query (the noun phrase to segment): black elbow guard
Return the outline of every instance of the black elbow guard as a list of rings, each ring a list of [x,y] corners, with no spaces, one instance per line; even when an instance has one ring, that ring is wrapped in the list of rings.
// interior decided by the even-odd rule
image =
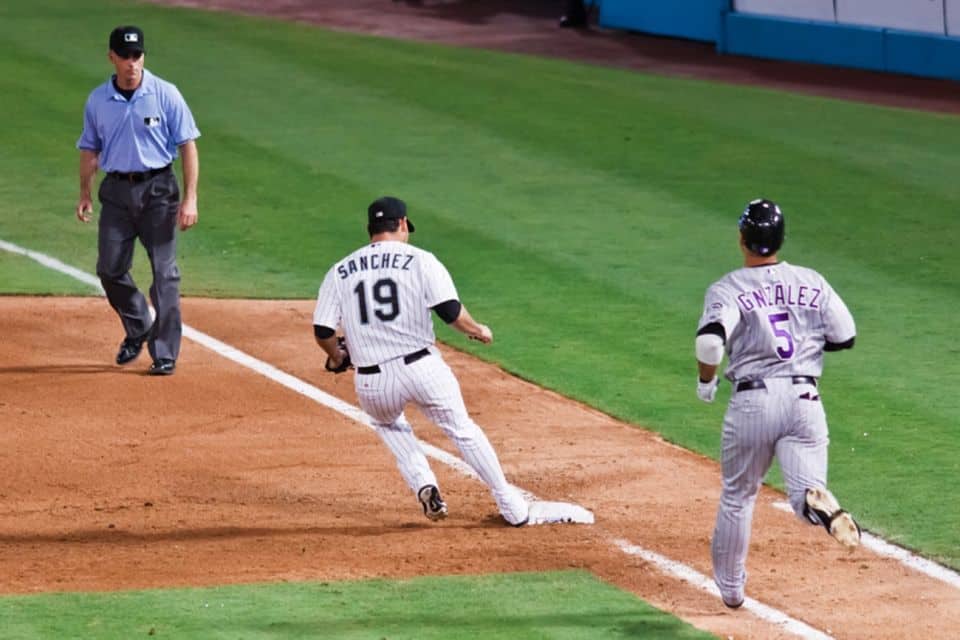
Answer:
[[[316,338],[321,340],[326,339],[332,337],[335,333],[335,329],[321,325],[314,325],[314,333]]]
[[[699,329],[697,335],[711,334],[718,335],[726,344],[726,333],[722,324],[718,322],[711,322]]]
[[[824,351],[829,352],[838,351],[854,347],[855,337],[851,337],[850,339],[842,342],[834,343],[826,340],[824,347]]]
[[[452,323],[459,317],[462,306],[461,303],[455,299],[451,299],[434,306],[432,308],[443,321],[448,324]]]

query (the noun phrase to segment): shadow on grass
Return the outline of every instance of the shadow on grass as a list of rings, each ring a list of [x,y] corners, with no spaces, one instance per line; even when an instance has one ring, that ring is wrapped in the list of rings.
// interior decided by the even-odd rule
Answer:
[[[258,637],[320,638],[359,637],[362,632],[370,631],[370,637],[395,639],[406,638],[537,638],[562,637],[593,638],[693,638],[710,636],[696,632],[678,621],[665,617],[662,612],[652,609],[643,611],[618,609],[588,613],[540,613],[505,615],[498,613],[484,615],[473,612],[461,615],[431,607],[412,606],[409,615],[377,616],[374,629],[369,620],[363,619],[269,622],[254,625],[239,623],[233,627],[237,637],[245,637],[246,633]]]

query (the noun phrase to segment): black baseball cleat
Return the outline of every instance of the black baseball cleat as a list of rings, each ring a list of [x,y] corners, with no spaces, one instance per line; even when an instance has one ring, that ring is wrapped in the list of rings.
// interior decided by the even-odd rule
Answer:
[[[742,599],[735,603],[730,603],[725,599],[721,598],[725,606],[729,608],[734,610],[740,608],[744,604],[744,600]]]
[[[842,509],[834,496],[826,488],[807,488],[805,496],[805,505],[804,514],[811,523],[823,525],[830,535],[847,548],[852,550],[860,544],[861,538],[861,530],[859,525],[848,512]]]
[[[148,371],[148,375],[170,375],[174,373],[175,369],[175,360],[162,358],[154,361]]]
[[[432,485],[424,485],[418,492],[418,499],[422,505],[426,517],[432,521],[438,521],[447,517],[448,511],[446,503],[443,501],[436,486]]]
[[[125,338],[120,345],[116,358],[117,365],[124,365],[130,363],[138,357],[142,349],[143,345],[147,340],[151,331],[149,330],[141,336],[130,338]]]

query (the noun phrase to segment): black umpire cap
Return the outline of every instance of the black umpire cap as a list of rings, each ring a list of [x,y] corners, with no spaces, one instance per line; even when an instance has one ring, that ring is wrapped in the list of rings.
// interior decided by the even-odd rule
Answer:
[[[121,56],[136,52],[141,53],[145,53],[144,38],[143,30],[135,26],[129,25],[127,26],[117,26],[111,33],[109,39],[109,46],[111,50]]]
[[[380,197],[368,206],[368,222],[372,223],[378,220],[387,219],[398,219],[407,217],[405,202],[395,197],[389,196]],[[412,232],[416,231],[414,225],[408,218],[407,223],[408,230]]]

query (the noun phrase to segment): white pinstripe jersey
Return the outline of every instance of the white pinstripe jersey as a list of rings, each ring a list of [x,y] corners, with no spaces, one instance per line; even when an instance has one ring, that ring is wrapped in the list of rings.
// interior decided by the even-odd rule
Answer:
[[[853,318],[844,302],[821,275],[814,270],[781,262],[776,264],[741,268],[729,273],[708,288],[699,327],[715,322],[722,324],[727,336],[726,348],[729,361],[725,374],[730,381],[799,375],[818,377],[822,374],[822,357],[825,341],[836,343],[847,341],[855,336],[856,330]]]
[[[432,345],[435,341],[430,307],[459,297],[449,272],[433,254],[404,242],[389,241],[369,244],[355,251],[334,265],[327,273],[319,290],[313,323],[333,328],[342,327],[353,363],[358,366],[369,366],[386,362]]]

